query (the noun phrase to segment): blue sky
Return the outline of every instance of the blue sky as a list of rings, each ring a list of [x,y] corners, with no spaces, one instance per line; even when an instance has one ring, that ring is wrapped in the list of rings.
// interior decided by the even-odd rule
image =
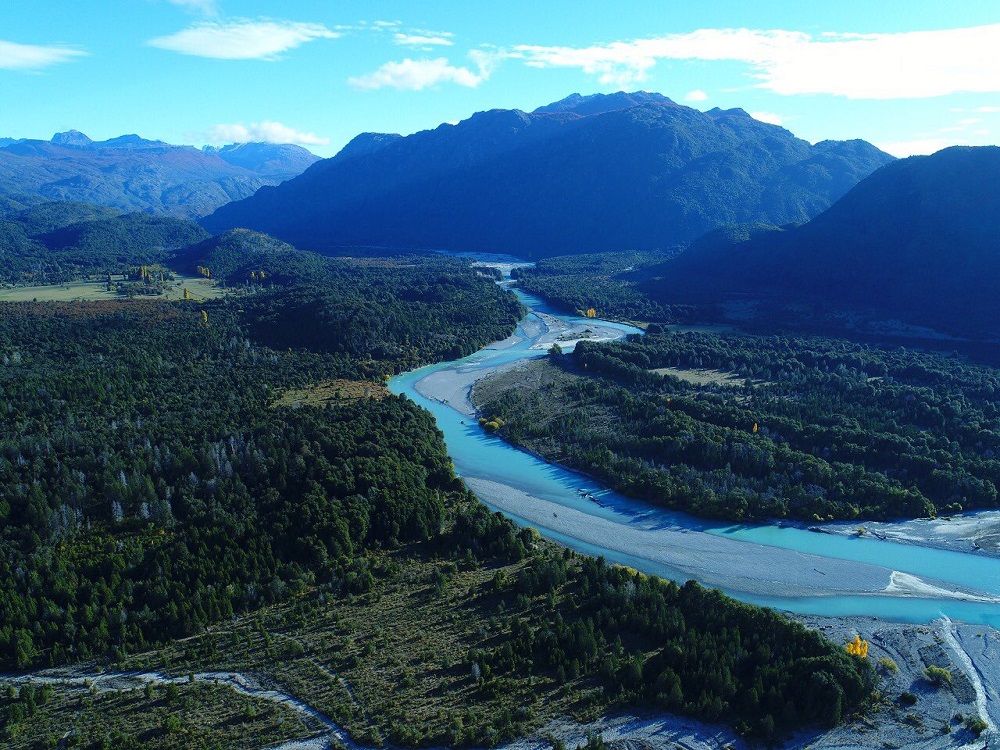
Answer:
[[[958,2],[841,0],[819,5],[761,0],[696,3],[667,0],[615,3],[580,0],[387,2],[231,0],[36,0],[8,5],[0,22],[0,136],[43,138],[74,127],[99,140],[130,132],[175,143],[216,144],[247,140],[297,142],[324,156],[332,155],[359,131],[410,133],[494,107],[530,109],[574,93],[652,90],[699,109],[741,107],[761,119],[781,124],[806,140],[864,138],[895,154],[928,153],[950,144],[996,145],[1000,135],[1000,2],[980,0]]]

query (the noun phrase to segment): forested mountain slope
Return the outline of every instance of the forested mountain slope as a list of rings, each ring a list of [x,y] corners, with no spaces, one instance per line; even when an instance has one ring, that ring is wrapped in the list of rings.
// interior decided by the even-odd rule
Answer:
[[[863,141],[807,143],[780,127],[757,121],[740,109],[701,111],[676,104],[661,95],[642,93],[570,98],[531,113],[515,110],[482,111],[461,122],[404,137],[363,134],[338,155],[314,165],[299,177],[219,209],[202,222],[213,233],[241,226],[262,231],[302,248],[330,252],[350,246],[496,251],[532,257],[605,250],[645,250],[689,242],[710,229],[733,222],[799,223],[821,212],[857,182],[893,158]]]
[[[860,183],[824,213],[802,226],[784,229],[760,227],[725,230],[705,236],[677,258],[646,272],[656,278],[644,288],[662,300],[716,302],[732,299],[772,299],[893,318],[967,336],[1000,336],[1000,151],[998,147],[952,147],[929,156],[913,157],[887,165]]]

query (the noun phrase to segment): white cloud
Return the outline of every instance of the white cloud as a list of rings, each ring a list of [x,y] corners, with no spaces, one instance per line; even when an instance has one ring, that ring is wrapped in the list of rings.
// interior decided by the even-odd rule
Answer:
[[[476,68],[475,72],[469,68],[452,66],[446,58],[413,60],[409,58],[396,62],[387,62],[373,72],[348,79],[349,84],[357,88],[373,90],[387,87],[410,90],[421,90],[442,83],[453,83],[473,89],[490,77],[495,56],[475,49],[468,54]]]
[[[69,61],[87,54],[83,51],[59,45],[46,46],[28,45],[0,40],[0,69],[29,71],[42,69],[51,65]]]
[[[224,23],[202,22],[174,34],[149,40],[148,45],[189,55],[219,59],[252,59],[275,60],[282,53],[316,39],[335,39],[342,35],[320,24],[283,21],[238,19]]]
[[[188,10],[201,13],[207,16],[212,16],[217,15],[217,4],[216,0],[168,0],[171,4],[179,6]]]
[[[959,120],[955,125],[939,128],[937,132],[944,133],[957,133],[967,131],[971,126],[979,124],[983,122],[983,118],[977,117],[972,117]]]
[[[455,36],[447,32],[417,32],[405,33],[396,32],[393,37],[394,44],[402,46],[422,47],[441,46],[452,46],[454,43],[450,37]]]
[[[520,45],[507,54],[532,67],[574,67],[597,77],[602,84],[628,85],[645,79],[660,59],[746,62],[755,86],[783,95],[827,94],[856,99],[926,98],[958,92],[1000,93],[1000,56],[994,52],[1000,44],[1000,24],[967,28],[887,34],[848,34],[827,32],[816,35],[796,31],[739,29],[702,29],[693,32],[579,48]]]
[[[239,123],[214,125],[208,132],[206,140],[212,143],[231,143],[262,142],[320,146],[329,144],[329,138],[320,137],[310,132],[298,131],[279,122],[269,121],[247,124]]]
[[[704,102],[709,98],[706,92],[699,90],[693,90],[684,97],[685,101],[692,102]]]
[[[1000,112],[1000,106],[980,106],[975,109],[976,112],[983,113],[993,113]]]
[[[780,126],[783,124],[783,118],[780,114],[760,111],[750,113],[751,117],[761,122],[767,123]]]

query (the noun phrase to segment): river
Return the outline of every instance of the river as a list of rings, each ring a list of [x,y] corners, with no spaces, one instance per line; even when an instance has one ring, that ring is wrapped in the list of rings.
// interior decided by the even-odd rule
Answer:
[[[565,351],[574,347],[576,335],[603,340],[639,332],[630,326],[581,318],[556,311],[538,298],[516,292],[531,311],[510,339],[487,347],[466,358],[422,368],[393,378],[388,385],[393,392],[405,395],[434,414],[460,477],[489,507],[503,512],[520,524],[532,526],[547,537],[581,551],[681,582],[694,579],[746,601],[806,615],[868,615],[909,622],[928,622],[941,616],[1000,628],[1000,559],[986,555],[923,547],[867,537],[817,533],[795,527],[734,525],[701,520],[622,496],[589,479],[518,450],[483,431],[469,412],[464,397],[473,381],[520,360],[544,356],[549,344],[556,340]]]

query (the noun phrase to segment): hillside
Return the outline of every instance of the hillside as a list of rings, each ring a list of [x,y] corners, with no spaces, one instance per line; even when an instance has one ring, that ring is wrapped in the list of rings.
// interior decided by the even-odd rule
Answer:
[[[183,248],[170,260],[170,265],[185,273],[197,273],[198,266],[209,268],[214,278],[223,279],[230,283],[241,283],[254,280],[263,271],[263,280],[283,284],[295,279],[314,278],[327,272],[326,259],[312,253],[300,251],[288,244],[261,233],[243,229],[235,229]]]
[[[5,139],[0,146],[0,197],[37,196],[46,200],[78,201],[113,207],[123,210],[172,215],[184,218],[199,217],[230,201],[250,196],[263,185],[276,184],[300,173],[318,158],[298,146],[260,143],[240,144],[205,150],[147,140],[135,135],[126,135],[104,141],[93,141],[78,130],[55,134],[50,141]]]
[[[53,283],[66,281],[90,274],[125,273],[129,267],[165,261],[174,250],[206,239],[207,233],[195,223],[177,218],[136,213],[123,214],[116,209],[73,202],[50,202],[16,212],[0,220],[0,283]]]
[[[202,222],[214,234],[237,226],[263,231],[300,247],[325,252],[355,246],[513,252],[526,257],[620,249],[648,250],[685,243],[722,224],[737,222],[798,223],[822,211],[862,178],[893,158],[863,141],[807,143],[782,128],[757,121],[740,109],[699,112],[657,94],[641,93],[583,97],[577,95],[531,113],[515,110],[482,111],[462,122],[403,137],[363,134],[335,157],[317,163],[295,179],[219,209]]]
[[[996,322],[1000,307],[1000,256],[997,239],[1000,234],[1000,147],[953,147],[925,157],[913,157],[890,164],[865,179],[828,210],[805,225],[782,230],[773,228],[734,229],[705,236],[679,257],[649,272],[660,278],[646,285],[661,299],[711,301],[757,298],[821,305],[827,309],[888,317],[964,335],[998,335],[1000,328]]]

